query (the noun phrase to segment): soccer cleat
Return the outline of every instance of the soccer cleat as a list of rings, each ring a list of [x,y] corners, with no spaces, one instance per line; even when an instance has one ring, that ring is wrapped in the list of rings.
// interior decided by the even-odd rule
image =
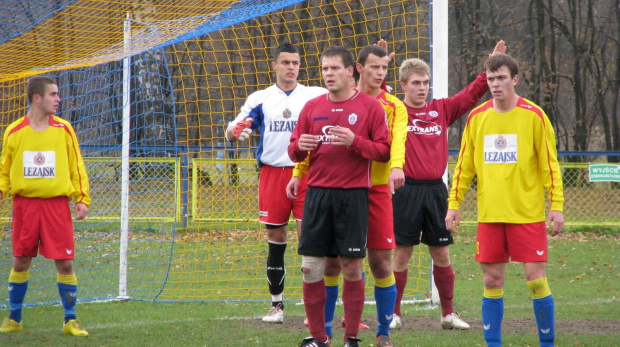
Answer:
[[[349,337],[345,342],[344,347],[360,347],[360,345],[359,343],[363,341],[357,338]]]
[[[22,322],[18,322],[14,320],[7,317],[8,318],[5,318],[0,326],[0,332],[3,333],[18,332],[22,330],[23,326]]]
[[[460,318],[460,317],[457,313],[453,312],[453,313],[441,318],[441,325],[443,329],[455,329],[466,330],[470,328],[469,324],[468,324]]]
[[[278,304],[277,306],[272,306],[267,315],[262,318],[263,322],[274,323],[283,323],[283,312],[282,305]]]
[[[369,326],[365,324],[361,321],[359,323],[359,329],[369,330]],[[345,328],[346,324],[345,321],[345,317],[342,318],[341,327],[344,328]]]
[[[390,337],[386,335],[381,335],[377,337],[376,336],[377,347],[393,347],[393,345]]]
[[[395,314],[394,313],[392,321],[390,324],[390,329],[400,329],[401,325],[402,327],[401,317]]]
[[[305,338],[299,345],[298,343],[298,347],[332,347],[332,345],[329,338],[324,342],[320,342],[320,341],[310,336],[310,337]]]
[[[63,328],[63,332],[68,335],[77,336],[83,336],[81,337],[89,336],[89,334],[86,330],[82,329],[78,321],[74,319],[70,319],[68,322],[64,323]]]

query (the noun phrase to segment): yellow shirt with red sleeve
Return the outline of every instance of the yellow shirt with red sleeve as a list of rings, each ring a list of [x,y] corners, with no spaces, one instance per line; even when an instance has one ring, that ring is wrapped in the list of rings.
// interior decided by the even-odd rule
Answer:
[[[28,117],[22,117],[8,126],[5,131],[2,144],[2,152],[0,162],[0,190],[5,197],[10,192],[12,196],[18,195],[33,198],[48,198],[60,196],[67,196],[70,200],[74,198],[76,203],[83,203],[89,206],[91,201],[88,178],[76,135],[70,123],[57,116],[49,115],[49,127],[43,131],[36,131],[29,124]]]
[[[373,186],[381,185],[388,183],[390,173],[392,168],[403,168],[405,160],[405,144],[407,137],[407,127],[408,117],[407,110],[403,102],[393,95],[383,91],[375,98],[380,101],[386,113],[387,117],[389,137],[391,142],[390,149],[390,160],[386,163],[372,161],[371,178]],[[293,171],[293,177],[301,178],[307,173],[308,169],[309,157],[304,161],[297,163]]]
[[[472,110],[467,120],[462,139],[461,147],[448,199],[449,209],[457,210],[472,180],[476,175],[477,187],[478,221],[485,223],[510,223],[521,224],[545,221],[545,189],[551,204],[551,210],[562,211],[564,202],[562,180],[557,155],[554,130],[548,118],[542,109],[527,99],[519,98],[516,108],[500,114],[493,109],[493,99]]]

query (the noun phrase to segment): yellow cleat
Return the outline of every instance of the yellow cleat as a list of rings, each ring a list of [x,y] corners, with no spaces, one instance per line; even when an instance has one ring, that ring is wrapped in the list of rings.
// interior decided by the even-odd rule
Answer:
[[[63,332],[68,335],[77,336],[89,336],[89,334],[86,330],[82,329],[78,321],[74,319],[72,319],[63,325]]]
[[[21,331],[23,327],[22,322],[18,322],[14,320],[9,318],[5,318],[0,326],[0,332],[3,333],[17,332]]]

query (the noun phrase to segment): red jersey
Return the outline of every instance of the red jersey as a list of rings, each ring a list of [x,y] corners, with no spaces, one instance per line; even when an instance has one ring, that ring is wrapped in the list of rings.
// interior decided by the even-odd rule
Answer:
[[[371,160],[386,162],[390,159],[390,144],[385,111],[381,104],[374,98],[357,90],[350,99],[340,102],[331,101],[328,94],[317,97],[307,102],[301,112],[296,126],[293,131],[288,149],[289,157],[295,162],[302,162],[309,153],[310,157],[308,176],[308,186],[316,187],[349,189],[354,188],[371,188]],[[347,127],[356,135],[352,144],[348,147],[330,144],[332,140],[328,130],[334,126]],[[302,134],[316,135],[319,139],[317,147],[311,152],[302,151],[298,150],[298,140]]]
[[[408,113],[408,123],[404,172],[406,177],[418,180],[433,180],[441,178],[444,174],[448,159],[448,149],[447,130],[457,119],[475,106],[489,89],[486,80],[486,73],[483,72],[471,83],[464,89],[452,97],[432,100],[420,108],[413,108],[405,103]]]

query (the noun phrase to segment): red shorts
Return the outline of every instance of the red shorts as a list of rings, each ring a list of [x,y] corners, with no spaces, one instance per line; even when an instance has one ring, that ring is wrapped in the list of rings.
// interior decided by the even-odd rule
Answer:
[[[72,218],[68,198],[64,196],[44,199],[40,198],[29,198],[15,195],[13,203],[12,232],[12,241],[13,253],[14,257],[27,256],[36,257],[40,247],[40,254],[49,259],[74,259],[74,242]]]
[[[544,221],[535,223],[523,224],[497,223],[478,223],[477,234],[475,257],[475,261],[480,262],[491,263],[508,262],[509,258],[517,262],[546,262],[548,258],[548,248],[546,227]]]
[[[374,186],[369,189],[369,220],[368,225],[367,248],[372,249],[384,249],[389,250],[395,248],[395,243],[393,223],[393,209],[391,192],[387,183],[382,185]]]
[[[286,195],[286,187],[292,177],[293,167],[277,167],[262,165],[259,178],[259,219],[261,223],[276,225],[286,225],[290,218],[291,212],[296,220],[301,221],[306,190],[307,175],[301,180],[300,191],[296,200],[288,199]]]

